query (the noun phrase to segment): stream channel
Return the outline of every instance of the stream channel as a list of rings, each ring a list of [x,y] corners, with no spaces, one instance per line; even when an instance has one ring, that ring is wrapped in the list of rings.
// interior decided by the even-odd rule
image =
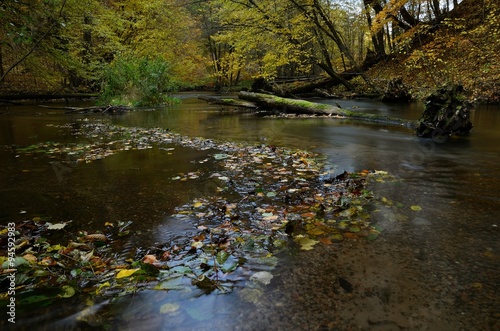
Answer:
[[[124,261],[134,254],[151,253],[151,247],[173,242],[184,243],[197,235],[201,225],[186,211],[186,206],[208,205],[215,194],[229,204],[233,196],[220,188],[228,179],[218,162],[232,153],[213,149],[210,143],[280,147],[317,153],[328,163],[327,172],[334,177],[345,172],[386,171],[392,179],[373,180],[368,187],[373,193],[372,201],[366,207],[368,221],[376,226],[379,235],[371,240],[354,235],[335,242],[325,240],[303,250],[294,240],[284,236],[279,249],[259,259],[241,261],[232,290],[207,292],[194,287],[171,284],[160,290],[145,289],[90,299],[84,289],[50,304],[35,306],[27,311],[18,305],[15,326],[10,323],[2,309],[1,330],[375,330],[500,330],[500,107],[481,105],[472,113],[473,131],[469,136],[452,138],[445,142],[420,139],[404,128],[376,125],[334,118],[288,118],[268,117],[207,104],[194,93],[183,93],[179,104],[165,108],[114,115],[66,113],[62,110],[23,105],[0,107],[0,224],[37,219],[69,224],[63,229],[50,231],[45,236],[63,237],[72,232],[105,233],[110,226],[126,228],[126,235],[114,238],[115,257]],[[185,143],[138,145],[75,163],[72,152],[56,156],[46,153],[26,152],[26,147],[45,144],[59,148],[92,144],[101,138],[96,125],[92,135],[74,134],[90,123],[116,128],[163,130],[182,136]],[[346,108],[417,120],[422,110],[423,104],[392,104],[363,100],[315,100],[324,103],[335,102]],[[264,215],[272,215],[268,206],[257,206]],[[68,106],[51,102],[50,106]]]

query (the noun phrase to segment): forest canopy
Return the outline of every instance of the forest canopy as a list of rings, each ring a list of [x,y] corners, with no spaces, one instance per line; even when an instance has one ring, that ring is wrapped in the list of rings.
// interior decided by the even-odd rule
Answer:
[[[34,92],[101,92],[103,80],[113,63],[122,59],[151,59],[164,61],[169,71],[169,81],[180,89],[206,87],[228,90],[256,78],[265,78],[269,83],[281,78],[322,77],[330,79],[343,89],[350,91],[382,90],[389,80],[400,76],[416,96],[423,90],[447,83],[461,83],[477,97],[493,101],[500,99],[497,91],[500,80],[499,54],[500,20],[500,6],[497,1],[449,0],[200,0],[127,0],[68,0],[34,1],[4,0],[0,6],[0,92],[5,93]]]

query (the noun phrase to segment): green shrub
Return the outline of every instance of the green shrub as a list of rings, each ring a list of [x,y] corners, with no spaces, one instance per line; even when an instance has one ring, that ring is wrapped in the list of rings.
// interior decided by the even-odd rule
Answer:
[[[153,59],[148,58],[118,57],[106,69],[104,73],[102,92],[99,102],[102,104],[123,105],[140,106],[150,106],[170,104],[176,100],[169,95],[177,90],[177,86],[169,72],[169,66],[167,62],[159,58]]]

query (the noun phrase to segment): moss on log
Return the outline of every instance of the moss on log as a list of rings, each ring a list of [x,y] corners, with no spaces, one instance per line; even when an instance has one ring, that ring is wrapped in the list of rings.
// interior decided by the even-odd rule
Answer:
[[[374,123],[378,123],[386,125],[390,125],[401,126],[413,129],[417,126],[417,122],[403,119],[374,114],[352,111],[344,109],[331,105],[315,103],[310,101],[284,98],[266,94],[247,92],[240,92],[238,96],[240,99],[252,102],[259,106],[261,108],[272,109],[276,109],[285,113],[292,114],[323,115],[334,116],[338,116],[350,119]]]
[[[214,104],[228,106],[232,106],[246,108],[254,109],[258,107],[253,103],[242,100],[227,98],[221,98],[206,96],[199,96],[198,99],[206,101],[210,104]]]

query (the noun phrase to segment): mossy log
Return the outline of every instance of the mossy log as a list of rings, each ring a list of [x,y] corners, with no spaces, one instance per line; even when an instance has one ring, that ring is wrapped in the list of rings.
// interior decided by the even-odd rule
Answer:
[[[258,107],[253,103],[244,101],[244,100],[235,99],[227,98],[221,98],[206,96],[199,96],[198,99],[206,101],[210,104],[214,104],[228,106],[232,106],[246,108],[254,109]]]
[[[270,109],[275,109],[288,114],[297,114],[337,116],[366,122],[379,123],[385,125],[390,125],[401,126],[413,129],[417,126],[417,122],[403,119],[374,114],[360,112],[348,110],[331,105],[315,103],[304,100],[283,98],[272,95],[248,92],[241,92],[237,95],[240,99],[252,102],[261,108]]]

